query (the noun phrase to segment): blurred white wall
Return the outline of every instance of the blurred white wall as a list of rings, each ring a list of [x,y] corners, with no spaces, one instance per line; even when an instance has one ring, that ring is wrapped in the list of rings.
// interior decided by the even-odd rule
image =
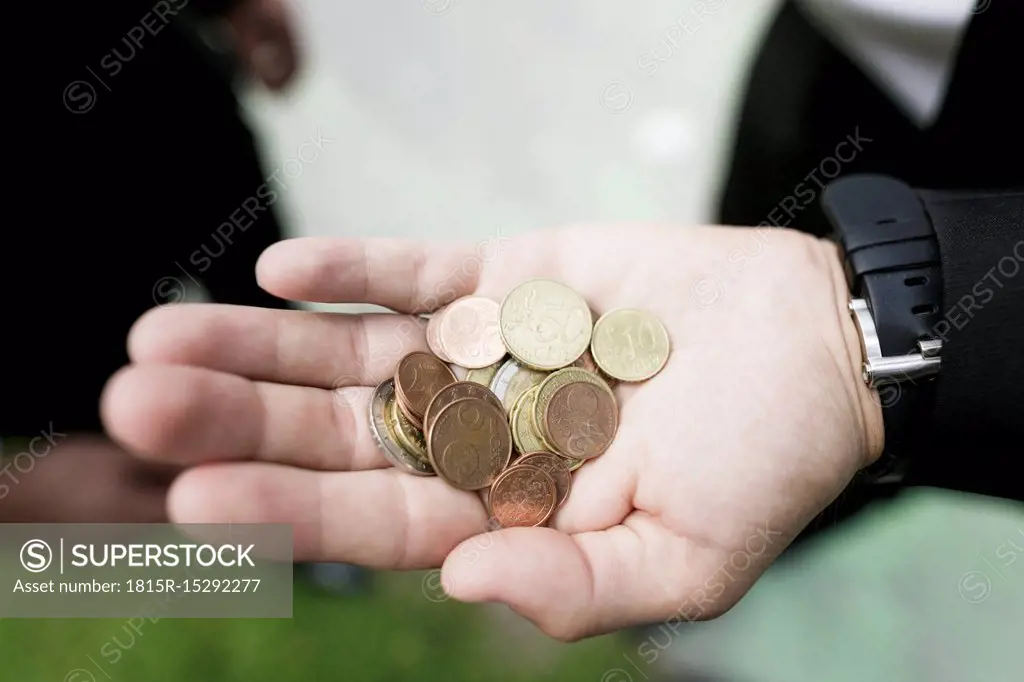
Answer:
[[[613,0],[373,0],[296,0],[296,13],[306,45],[306,70],[291,94],[281,99],[256,90],[247,96],[247,108],[266,145],[267,168],[287,170],[286,216],[295,234],[479,237],[571,222],[647,220],[693,223],[707,220],[722,166],[744,68],[761,30],[777,4],[772,0],[647,0],[639,4]],[[317,132],[328,141],[314,161],[284,164]]]

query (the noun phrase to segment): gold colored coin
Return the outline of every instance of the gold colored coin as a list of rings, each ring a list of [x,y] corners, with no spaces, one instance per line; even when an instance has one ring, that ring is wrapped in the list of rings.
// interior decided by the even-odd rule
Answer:
[[[609,312],[600,317],[594,327],[591,349],[594,360],[603,372],[616,379],[629,382],[644,381],[656,375],[666,365],[670,351],[670,345],[667,331],[659,319],[646,310],[632,309],[618,309]]]
[[[399,445],[395,434],[396,428],[392,418],[396,398],[393,380],[389,379],[380,384],[374,392],[370,405],[369,424],[373,439],[387,460],[397,469],[406,473],[421,476],[431,476],[436,475],[431,465],[416,458]]]
[[[536,370],[551,371],[571,365],[586,351],[590,343],[593,327],[591,311],[582,296],[566,285],[552,280],[534,279],[518,285],[505,298],[500,309],[500,328],[501,338],[511,355],[521,363]]]
[[[513,453],[510,465],[524,452],[519,441],[516,429],[516,423],[522,407],[522,395],[514,404],[508,412],[508,419],[513,441]]]
[[[560,455],[557,455],[563,458],[566,462],[569,468],[569,472],[574,472],[580,468],[586,461],[582,459],[577,459]]]
[[[393,428],[395,439],[402,448],[421,461],[429,464],[426,442],[423,432],[412,424],[406,417],[399,408],[396,400],[390,404],[391,410],[391,418],[390,423]]]
[[[562,387],[573,383],[583,382],[590,383],[607,392],[614,399],[614,394],[603,379],[591,372],[574,367],[570,367],[552,373],[540,384],[537,397],[535,401],[533,418],[539,434],[547,445],[546,449],[553,452],[559,452],[550,446],[552,440],[546,429],[546,416],[548,407],[554,394]]]
[[[490,389],[501,401],[508,414],[516,402],[526,391],[544,381],[549,373],[534,370],[524,366],[514,359],[509,359],[499,368],[490,385]]]
[[[504,358],[487,367],[479,369],[468,369],[465,380],[480,384],[486,387],[489,387],[496,374],[504,363]]]
[[[539,385],[528,390],[518,399],[510,417],[510,423],[514,441],[520,454],[540,451],[550,451],[539,433],[533,417],[536,398],[539,391]]]

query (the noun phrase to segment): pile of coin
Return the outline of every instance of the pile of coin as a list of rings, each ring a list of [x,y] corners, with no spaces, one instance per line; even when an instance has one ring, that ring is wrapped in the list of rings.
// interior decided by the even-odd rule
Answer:
[[[388,460],[399,470],[422,476],[437,475],[457,489],[484,492],[491,517],[500,527],[544,525],[569,495],[573,471],[608,450],[617,431],[619,412],[612,388],[618,381],[639,382],[655,376],[667,363],[670,345],[666,329],[656,317],[642,309],[616,309],[596,319],[582,296],[561,282],[536,278],[514,287],[501,304],[476,295],[458,299],[431,317],[425,331],[430,352],[413,352],[400,359],[393,377],[378,385],[370,405],[371,430]]]

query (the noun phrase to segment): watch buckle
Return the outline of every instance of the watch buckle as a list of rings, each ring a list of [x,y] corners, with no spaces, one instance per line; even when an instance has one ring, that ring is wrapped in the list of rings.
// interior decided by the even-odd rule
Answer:
[[[864,360],[862,368],[862,377],[871,389],[881,385],[932,377],[939,372],[942,341],[938,339],[922,339],[917,341],[917,352],[896,356],[887,357],[883,355],[874,321],[866,301],[860,298],[850,299],[849,308],[859,331]]]

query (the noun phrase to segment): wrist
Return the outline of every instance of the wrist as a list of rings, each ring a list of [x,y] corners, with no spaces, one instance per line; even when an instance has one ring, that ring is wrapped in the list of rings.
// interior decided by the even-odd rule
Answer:
[[[859,468],[867,467],[876,461],[882,454],[885,442],[885,432],[882,411],[884,396],[880,396],[879,391],[868,386],[863,377],[863,366],[864,360],[860,336],[855,323],[849,312],[850,293],[839,246],[829,240],[817,240],[821,248],[835,304],[834,313],[839,326],[841,342],[834,352],[835,359],[844,383],[844,389],[855,412],[853,416],[856,422],[859,441],[855,446],[860,457]]]

